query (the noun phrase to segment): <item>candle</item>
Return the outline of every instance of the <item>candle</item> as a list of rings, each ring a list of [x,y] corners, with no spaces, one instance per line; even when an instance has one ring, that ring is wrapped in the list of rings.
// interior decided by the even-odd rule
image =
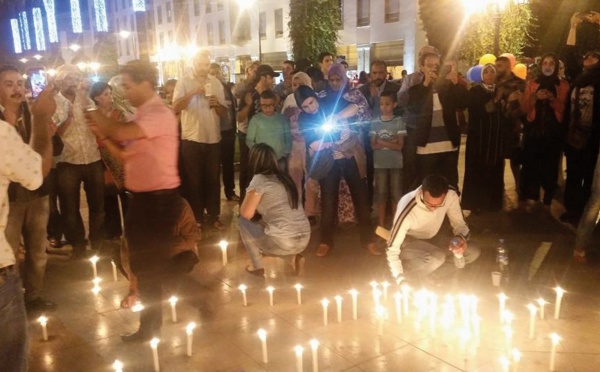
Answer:
[[[303,355],[304,349],[302,346],[298,345],[295,347],[296,361],[296,368],[297,372],[303,372]]]
[[[152,349],[153,355],[154,369],[156,372],[160,371],[159,361],[157,347],[160,341],[158,338],[154,338],[150,341],[150,345]]]
[[[401,306],[402,296],[401,292],[397,292],[395,293],[394,294],[394,298],[395,308],[397,320],[398,323],[402,323],[402,310]]]
[[[102,278],[96,277],[93,280],[94,286],[92,290],[92,292],[96,295],[98,295],[101,289],[99,284],[102,280]]]
[[[548,303],[542,298],[540,298],[536,300],[539,306],[540,310],[540,319],[544,320],[544,316],[545,312],[544,313],[545,305]]]
[[[376,307],[380,306],[382,293],[380,289],[375,288],[373,291],[373,297],[375,305],[375,307]]]
[[[262,358],[264,364],[268,363],[267,341],[267,333],[264,329],[260,329],[256,332],[258,336],[261,341],[262,347]]]
[[[481,317],[478,315],[473,317],[473,325],[475,337],[475,343],[476,347],[478,347],[480,343],[480,333],[481,321]]]
[[[529,333],[529,339],[533,339],[535,335],[535,321],[537,316],[537,312],[538,310],[536,306],[530,303],[530,304],[526,305],[530,312]]]
[[[46,316],[43,315],[38,318],[38,322],[39,322],[42,328],[43,338],[44,341],[47,341],[48,339],[47,325],[48,319]]]
[[[438,299],[436,294],[431,292],[430,294],[429,292],[429,308],[430,326],[430,330],[432,335],[435,336],[436,323],[437,313],[437,305]]]
[[[510,326],[506,326],[504,327],[505,339],[506,345],[509,350],[511,349],[511,345],[513,334],[514,333],[511,327]]]
[[[117,267],[114,261],[115,260],[111,260],[112,271],[113,275],[113,279],[114,281],[118,281],[118,274]]]
[[[196,325],[194,322],[190,322],[186,327],[187,341],[187,356],[190,357],[192,356],[193,334],[195,327],[196,329]]]
[[[132,312],[139,312],[143,310],[145,308],[143,304],[139,301],[137,301],[131,309],[132,309]]]
[[[565,292],[561,287],[557,287],[555,288],[556,294],[556,298],[555,307],[554,318],[559,320],[560,316],[560,312],[562,299]]]
[[[461,313],[461,317],[464,325],[468,326],[470,323],[471,302],[469,297],[463,294],[459,294],[459,304]]]
[[[116,359],[112,365],[112,369],[113,368],[115,372],[123,372],[123,363]]]
[[[508,372],[510,367],[510,363],[509,359],[505,356],[501,356],[499,359],[501,365],[504,372]]]
[[[383,299],[386,303],[388,299],[388,289],[390,285],[390,283],[386,281],[385,281],[381,283],[381,285],[383,289]]]
[[[511,352],[512,357],[514,364],[513,372],[518,372],[518,365],[521,359],[522,355],[520,351],[518,349],[514,348]]]
[[[177,319],[176,306],[178,299],[176,296],[171,296],[168,301],[170,303],[171,309],[171,315],[173,323],[177,323]]]
[[[503,316],[503,323],[509,326],[511,325],[514,319],[514,314],[511,312],[507,310],[505,310]]]
[[[221,240],[219,243],[222,253],[222,263],[224,267],[228,264],[227,250],[228,246],[228,242],[224,240]]]
[[[369,283],[372,288],[373,292],[374,291],[377,289],[378,289],[379,284],[377,283],[379,282],[373,281],[372,281]]]
[[[301,305],[302,303],[301,290],[302,292],[303,286],[300,284],[298,283],[294,285],[295,290],[296,288],[297,296],[297,301],[298,305]]]
[[[560,340],[560,336],[555,333],[553,333],[549,336],[551,337],[552,345],[550,359],[550,365],[549,370],[551,371],[555,371],[555,363],[557,347]]]
[[[342,302],[343,298],[341,296],[337,295],[334,298],[336,302],[337,318],[337,322],[340,323],[342,322]]]
[[[409,308],[408,304],[409,298],[409,294],[410,288],[407,284],[403,284],[401,287],[403,302],[403,306],[404,316],[407,316],[408,314]]]
[[[273,294],[275,289],[273,286],[269,286],[265,289],[268,291],[269,295],[269,305],[272,306],[274,305],[273,296],[274,298]]]
[[[319,368],[318,363],[318,355],[319,341],[316,339],[311,339],[309,342],[312,352],[312,358],[313,372],[318,372]]]
[[[386,309],[382,306],[380,305],[376,307],[376,313],[378,324],[378,335],[381,336],[383,335],[383,325],[386,315]]]
[[[95,279],[98,275],[97,274],[97,262],[99,261],[99,257],[96,255],[92,256],[89,260],[91,262],[93,270],[93,275]]]
[[[357,320],[357,301],[358,291],[355,289],[351,289],[349,292],[352,298],[353,320]]]
[[[501,324],[503,322],[503,318],[506,306],[506,301],[508,298],[504,293],[500,293],[498,296],[499,302],[499,308],[500,320]]]
[[[321,300],[321,302],[323,309],[323,322],[324,326],[327,326],[328,324],[328,312],[329,300],[325,298]]]
[[[454,320],[455,309],[454,306],[454,297],[451,295],[445,295],[444,299],[444,303],[442,306],[442,320],[441,318],[442,325],[445,330],[448,330],[452,324]]]
[[[241,292],[243,297],[243,306],[246,307],[247,305],[247,298],[246,293],[247,287],[245,284],[241,284],[238,288]]]

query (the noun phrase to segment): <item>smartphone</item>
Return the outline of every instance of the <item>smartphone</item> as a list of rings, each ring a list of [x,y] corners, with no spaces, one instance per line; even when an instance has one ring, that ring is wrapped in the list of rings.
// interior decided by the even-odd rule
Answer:
[[[32,97],[35,98],[46,88],[48,82],[47,79],[46,71],[44,67],[35,67],[27,69],[27,74],[29,78],[30,85],[31,87]]]

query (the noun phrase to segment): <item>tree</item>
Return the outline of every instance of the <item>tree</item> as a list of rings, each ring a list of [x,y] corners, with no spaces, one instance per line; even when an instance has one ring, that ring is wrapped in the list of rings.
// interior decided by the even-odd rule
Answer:
[[[341,23],[340,0],[290,0],[290,20],[288,24],[292,46],[292,50],[295,58],[308,58],[315,61],[319,53],[326,51],[335,53],[338,36],[338,32],[341,28]]]

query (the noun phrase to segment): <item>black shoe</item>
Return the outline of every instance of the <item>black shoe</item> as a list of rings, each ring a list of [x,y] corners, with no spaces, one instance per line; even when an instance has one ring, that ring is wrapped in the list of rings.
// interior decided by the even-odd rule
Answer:
[[[154,332],[149,330],[143,330],[141,329],[133,333],[120,335],[123,342],[128,343],[143,342],[150,341],[153,337],[157,337],[158,336],[158,332]]]
[[[57,306],[55,303],[49,300],[45,299],[41,297],[39,297],[26,303],[26,310],[32,312],[41,312],[52,311],[56,310]]]
[[[61,240],[56,238],[52,238],[52,237],[48,239],[48,241],[51,247],[56,249],[64,247],[63,246],[63,244]]]
[[[228,201],[236,201],[236,202],[240,200],[240,197],[238,195],[234,194],[226,197]]]
[[[246,271],[251,274],[258,277],[264,277],[265,272],[264,268],[254,270],[253,271],[252,266],[248,265],[246,268]]]

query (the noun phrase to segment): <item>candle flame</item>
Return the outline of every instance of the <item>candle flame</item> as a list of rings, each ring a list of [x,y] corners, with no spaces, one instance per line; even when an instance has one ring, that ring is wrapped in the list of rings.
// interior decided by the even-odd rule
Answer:
[[[175,296],[171,296],[168,301],[171,305],[172,306],[176,305],[178,301],[178,298]]]
[[[227,250],[228,246],[229,243],[227,241],[223,240],[222,239],[219,243],[219,246],[223,252],[224,251]]]
[[[186,327],[186,333],[189,335],[191,335],[196,327],[196,323],[194,322],[190,322]]]
[[[501,364],[504,371],[508,371],[510,366],[510,362],[508,358],[505,356],[501,356],[499,359],[500,364]]]
[[[247,286],[244,284],[240,284],[242,285],[239,285],[238,289],[243,292],[245,292],[247,290]]]
[[[117,371],[119,371],[123,369],[123,363],[121,361],[117,360],[116,359],[112,365],[112,367]]]
[[[303,289],[303,286],[299,283],[296,283],[294,286],[294,287],[297,291],[301,291],[299,290]]]
[[[379,283],[375,281],[372,281],[369,283],[372,288],[375,289],[379,286]]]
[[[556,346],[558,344],[561,339],[561,337],[556,333],[551,333],[550,338],[551,336],[552,344]]]
[[[537,313],[538,309],[536,306],[531,303],[530,303],[525,307],[527,307],[531,314],[533,314]]]
[[[337,303],[341,303],[343,300],[342,296],[338,295],[337,294],[334,298]]]
[[[386,312],[386,308],[380,305],[376,307],[376,314],[379,320],[385,320],[387,311]]]
[[[294,351],[295,349],[296,356],[302,356],[303,352],[304,352],[304,348],[300,345],[296,345],[298,346],[295,346]]]
[[[508,298],[505,293],[502,293],[498,294],[498,296],[499,300],[503,302],[507,300]]]
[[[356,297],[357,296],[359,292],[355,289],[352,289],[347,292],[353,297]]]
[[[133,312],[138,312],[142,311],[145,307],[144,306],[141,302],[137,301],[135,305],[131,308]]]
[[[90,256],[89,260],[92,264],[96,264],[99,260],[99,257],[96,255],[95,255],[91,257]]]
[[[330,302],[328,299],[325,298],[321,300],[321,303],[323,307],[328,307],[328,306]]]
[[[102,278],[98,277],[97,277],[92,280],[94,284],[94,285],[98,286],[101,281],[102,283]]]
[[[381,285],[385,288],[386,288],[390,286],[390,283],[386,281],[382,282]]]
[[[159,339],[155,337],[150,340],[150,344],[151,348],[156,349],[160,341]]]
[[[542,298],[537,299],[536,301],[539,305],[541,307],[545,305],[546,304],[548,303]]]
[[[518,349],[514,348],[511,352],[513,360],[516,362],[519,362],[521,359],[522,355],[520,351]]]
[[[554,289],[559,297],[563,295],[566,291],[559,286],[558,286],[555,288]]]
[[[319,346],[320,344],[318,340],[316,339],[312,339],[309,341],[310,347],[311,345],[312,350],[316,350]]]
[[[46,325],[48,321],[48,318],[45,316],[43,315],[38,318],[38,322],[42,325]]]
[[[261,329],[258,330],[257,333],[258,336],[261,341],[265,341],[267,337],[267,333],[266,330],[265,330],[261,328]]]
[[[265,289],[270,293],[274,293],[272,292],[276,289],[272,286],[269,286]]]
[[[98,286],[94,286],[92,290],[92,292],[95,294],[93,295],[98,295],[101,290],[102,289]]]

